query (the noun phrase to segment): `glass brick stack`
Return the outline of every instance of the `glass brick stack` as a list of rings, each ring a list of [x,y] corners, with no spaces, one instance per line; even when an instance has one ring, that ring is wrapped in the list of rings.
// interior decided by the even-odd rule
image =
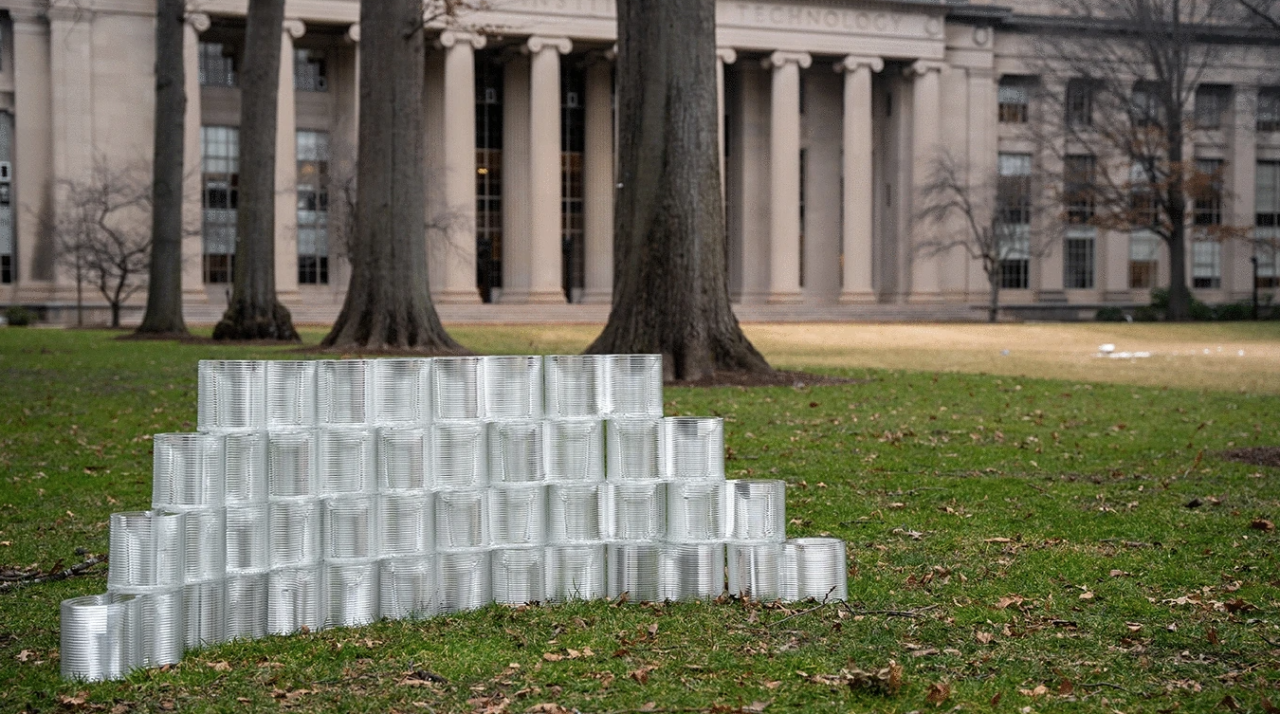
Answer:
[[[111,679],[134,669],[179,662],[185,650],[223,641],[476,609],[492,602],[511,604],[622,596],[634,601],[712,599],[726,592],[762,600],[845,599],[845,543],[830,538],[785,539],[785,484],[781,481],[726,481],[722,422],[719,418],[663,417],[660,355],[605,356],[519,356],[321,361],[205,361],[199,367],[198,433],[154,435],[153,510],[111,515],[109,592],[62,603],[62,673],[66,678]]]

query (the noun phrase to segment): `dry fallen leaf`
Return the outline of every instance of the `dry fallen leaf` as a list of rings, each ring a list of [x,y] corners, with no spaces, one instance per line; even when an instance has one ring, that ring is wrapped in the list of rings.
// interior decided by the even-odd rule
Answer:
[[[218,661],[213,663],[209,664],[209,667],[216,671],[222,672],[226,672],[231,671],[232,667],[227,661]]]
[[[17,654],[16,659],[20,662],[26,662],[34,658],[37,654],[30,650],[24,649]]]
[[[1002,544],[1013,543],[1012,539],[1004,537],[996,537],[994,538],[989,538],[984,540],[984,543],[993,544]]]
[[[649,680],[649,672],[650,672],[658,668],[653,665],[647,665],[628,673],[630,677],[640,684],[646,684]]]
[[[1088,591],[1081,593],[1078,597],[1082,600],[1093,600],[1095,596],[1094,592]]]
[[[542,659],[549,662],[558,662],[564,659],[564,655],[548,652],[542,655]]]
[[[1275,525],[1272,521],[1261,518],[1256,518],[1250,522],[1250,528],[1267,532],[1275,530]]]
[[[1217,632],[1215,628],[1210,628],[1206,634],[1206,638],[1211,645],[1221,645],[1220,639]]]
[[[739,710],[745,714],[760,714],[768,707],[771,702],[765,701],[754,701],[750,704],[743,707]]]
[[[998,609],[1005,609],[1011,605],[1016,605],[1021,604],[1024,600],[1021,596],[1015,595],[1001,597],[994,606]]]
[[[766,689],[770,690],[774,690],[778,688],[782,683],[781,681],[770,681],[763,684]]]
[[[1231,695],[1226,695],[1219,701],[1218,706],[1232,711],[1240,711],[1240,706]]]
[[[1266,696],[1262,696],[1260,704],[1265,714],[1280,714],[1280,708],[1276,707]]]
[[[1074,684],[1068,679],[1064,678],[1059,684],[1058,689],[1058,695],[1063,696],[1071,695],[1074,691]]]
[[[1018,689],[1019,693],[1029,697],[1039,697],[1047,695],[1049,691],[1045,685],[1042,684],[1037,686],[1033,689]]]
[[[526,714],[571,714],[571,710],[555,703],[546,702],[533,705],[525,710]]]
[[[929,686],[926,696],[926,701],[935,705],[940,705],[950,697],[951,691],[950,685],[946,683],[934,683]]]
[[[994,634],[984,631],[979,631],[975,636],[975,638],[979,643],[988,644],[994,640]]]

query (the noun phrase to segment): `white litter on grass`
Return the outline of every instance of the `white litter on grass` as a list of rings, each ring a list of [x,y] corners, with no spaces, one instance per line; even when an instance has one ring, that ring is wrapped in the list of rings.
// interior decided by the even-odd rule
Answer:
[[[1098,346],[1098,352],[1104,354],[1109,354],[1115,352],[1115,345],[1112,343],[1106,343]]]
[[[1143,359],[1151,357],[1151,353],[1146,351],[1138,351],[1134,352],[1124,351],[1117,352],[1115,344],[1107,343],[1099,346],[1095,357],[1099,358],[1120,359]]]

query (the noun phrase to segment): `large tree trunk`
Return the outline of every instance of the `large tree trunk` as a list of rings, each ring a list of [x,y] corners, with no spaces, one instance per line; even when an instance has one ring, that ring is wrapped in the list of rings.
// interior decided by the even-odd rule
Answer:
[[[256,339],[299,340],[289,312],[277,299],[275,287],[275,166],[280,57],[285,0],[249,0],[243,68],[241,75],[241,109],[237,232],[232,296],[226,312],[213,331],[214,339]],[[291,82],[282,91],[293,91]]]
[[[715,0],[618,0],[618,59],[617,63],[620,185],[616,195],[613,304],[607,326],[587,351],[591,353],[662,353],[668,379],[699,379],[720,371],[773,371],[743,334],[729,304],[726,273],[726,240],[719,169],[715,31]]]
[[[351,253],[352,275],[341,314],[322,343],[323,347],[410,350],[432,353],[465,353],[443,328],[429,295],[424,213],[425,181],[424,124],[422,101],[425,62],[422,1],[418,0],[362,0],[360,13],[359,130],[356,192],[356,228]]]
[[[137,333],[181,335],[188,334],[182,314],[182,201],[185,98],[184,40],[185,0],[158,0],[156,24],[156,89],[152,197],[152,238],[146,311]]]

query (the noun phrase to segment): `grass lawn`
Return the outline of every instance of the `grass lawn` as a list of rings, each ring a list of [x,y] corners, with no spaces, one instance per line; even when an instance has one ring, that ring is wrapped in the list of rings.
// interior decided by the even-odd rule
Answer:
[[[791,536],[833,534],[850,543],[849,607],[799,605],[786,609],[743,602],[613,606],[606,602],[515,609],[494,607],[462,615],[228,644],[189,654],[178,667],[137,672],[123,682],[88,685],[61,682],[58,673],[58,602],[106,589],[103,574],[0,591],[0,711],[558,711],[550,703],[584,711],[908,711],[1274,712],[1280,701],[1280,532],[1253,527],[1280,518],[1280,469],[1244,465],[1220,459],[1222,449],[1280,444],[1280,331],[1274,326],[1000,326],[933,327],[752,326],[748,331],[775,364],[834,372],[862,381],[840,387],[667,390],[666,413],[725,417],[729,476],[786,479]],[[289,349],[118,341],[108,332],[2,329],[0,350],[0,569],[64,567],[108,548],[107,514],[148,507],[151,433],[195,429],[197,359],[289,357]],[[575,350],[592,338],[593,328],[454,328],[472,349],[499,352]],[[1154,354],[1131,364],[1089,357],[1101,341]],[[872,684],[861,672],[892,671],[893,686]]]

